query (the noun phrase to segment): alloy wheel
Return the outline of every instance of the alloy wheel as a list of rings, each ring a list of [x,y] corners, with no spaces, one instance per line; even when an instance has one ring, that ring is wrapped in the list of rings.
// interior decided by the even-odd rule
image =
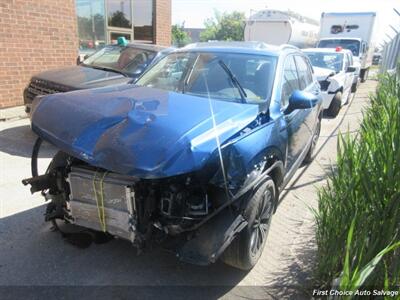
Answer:
[[[273,211],[273,204],[271,191],[268,188],[264,193],[262,200],[259,205],[254,222],[252,226],[252,231],[250,241],[250,252],[252,256],[257,256],[262,250],[267,238]]]

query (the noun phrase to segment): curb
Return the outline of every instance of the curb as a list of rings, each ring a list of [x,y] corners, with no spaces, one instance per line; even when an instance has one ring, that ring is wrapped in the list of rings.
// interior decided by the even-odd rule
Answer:
[[[0,122],[2,121],[6,121],[15,119],[19,119],[28,118],[28,116],[25,111],[25,107],[22,105],[20,106],[8,108],[0,109]]]

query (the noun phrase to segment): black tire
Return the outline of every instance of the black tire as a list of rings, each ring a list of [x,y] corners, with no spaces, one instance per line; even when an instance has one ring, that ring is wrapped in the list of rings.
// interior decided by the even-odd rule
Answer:
[[[243,214],[244,218],[248,221],[248,224],[233,241],[221,256],[221,260],[226,264],[242,270],[248,270],[252,269],[260,258],[266,242],[272,217],[276,203],[277,195],[277,191],[273,180],[269,176],[266,181],[258,188],[256,192],[247,204]]]
[[[369,68],[368,68],[364,70],[362,74],[361,81],[363,83],[367,81],[369,73]]]
[[[355,93],[357,91],[358,87],[358,79],[357,82],[353,83],[351,87],[351,93]]]
[[[342,102],[342,93],[339,91],[338,91],[333,98],[330,105],[326,111],[327,115],[334,118],[337,116],[341,108]]]
[[[307,164],[311,163],[314,158],[314,157],[313,153],[315,148],[320,134],[321,126],[321,118],[318,118],[318,122],[314,133],[310,147],[303,161],[306,165]]]

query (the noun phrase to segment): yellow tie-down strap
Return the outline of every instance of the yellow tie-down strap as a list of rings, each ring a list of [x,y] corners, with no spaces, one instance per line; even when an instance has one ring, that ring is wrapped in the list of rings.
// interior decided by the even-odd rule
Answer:
[[[104,209],[104,180],[108,172],[104,172],[102,177],[101,177],[99,181],[98,181],[96,181],[97,177],[97,170],[96,172],[92,182],[93,186],[93,189],[95,197],[99,220],[100,225],[103,232],[106,232],[105,207]],[[97,189],[96,184],[96,182],[98,182],[99,184],[99,189]],[[100,201],[99,200],[100,197]]]

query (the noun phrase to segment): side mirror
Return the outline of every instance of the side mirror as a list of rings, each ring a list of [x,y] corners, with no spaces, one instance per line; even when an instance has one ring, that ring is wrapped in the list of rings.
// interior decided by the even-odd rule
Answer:
[[[346,71],[346,73],[351,73],[356,71],[356,68],[352,66],[349,66]]]
[[[287,114],[297,109],[308,109],[313,107],[317,105],[319,98],[318,96],[308,92],[305,92],[297,90],[292,93],[292,94],[289,99],[289,104],[285,112]]]
[[[82,57],[82,55],[78,55],[77,60],[77,65],[79,65],[91,55],[87,54]]]

